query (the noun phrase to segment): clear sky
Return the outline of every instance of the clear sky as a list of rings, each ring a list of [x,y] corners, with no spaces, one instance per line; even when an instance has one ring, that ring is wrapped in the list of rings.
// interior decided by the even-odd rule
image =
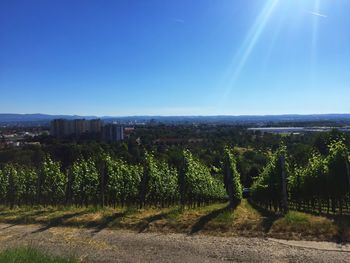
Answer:
[[[350,0],[130,0],[61,0],[57,1],[41,0],[1,0],[0,8],[0,112],[96,115],[218,115],[273,114],[350,113]]]

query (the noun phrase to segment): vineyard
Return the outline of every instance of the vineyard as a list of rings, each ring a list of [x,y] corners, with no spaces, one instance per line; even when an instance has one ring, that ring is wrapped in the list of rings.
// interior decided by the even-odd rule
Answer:
[[[316,151],[311,155],[307,164],[305,167],[293,166],[290,161],[286,147],[283,145],[274,153],[270,157],[268,163],[252,186],[251,192],[253,201],[257,204],[269,210],[280,211],[291,209],[309,212],[333,214],[341,214],[350,212],[350,181],[349,150],[341,140],[331,142],[328,146],[328,150],[326,155],[322,155]],[[283,181],[283,173],[288,174],[285,183]],[[283,200],[285,197],[286,200],[285,205]],[[286,162],[281,162],[282,158]]]
[[[202,206],[211,203],[229,201],[232,208],[242,200],[242,186],[236,162],[236,154],[227,146],[222,152],[221,167],[215,167],[206,165],[188,150],[182,151],[182,164],[176,167],[169,165],[166,161],[159,159],[151,152],[144,151],[142,162],[138,164],[130,164],[120,159],[115,159],[107,154],[102,154],[95,158],[79,158],[66,169],[62,169],[61,163],[47,156],[37,169],[13,164],[6,164],[0,170],[0,203],[12,207],[18,205],[44,205],[108,206],[169,207],[175,205],[190,207]],[[315,213],[342,214],[350,212],[350,178],[349,151],[345,143],[340,139],[331,142],[323,154],[314,149],[306,165],[302,166],[294,164],[286,146],[282,143],[278,149],[269,155],[268,162],[255,179],[250,190],[251,200],[254,204],[266,209],[278,212],[286,212],[290,209]]]
[[[240,193],[235,195],[236,199],[241,199],[241,187],[233,156],[226,148],[226,157],[223,164],[227,173],[235,175],[225,179],[225,184],[219,168],[219,173],[212,175],[210,168],[193,156],[189,150],[183,150],[183,165],[177,169],[169,166],[166,162],[157,160],[152,153],[145,152],[143,163],[138,165],[131,165],[119,159],[113,159],[107,154],[95,159],[88,159],[80,158],[71,165],[66,171],[62,171],[60,163],[46,156],[39,169],[30,168],[7,163],[0,171],[0,203],[12,207],[16,205],[72,205],[83,206],[94,205],[123,206],[138,205],[142,207],[151,205],[164,207],[179,204],[186,206],[199,206],[215,202],[228,200],[227,191],[231,193],[236,192],[235,188],[239,189]],[[231,165],[225,165],[228,161]]]

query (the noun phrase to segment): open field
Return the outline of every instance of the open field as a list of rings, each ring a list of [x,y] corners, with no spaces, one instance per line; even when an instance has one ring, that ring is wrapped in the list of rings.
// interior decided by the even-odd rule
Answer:
[[[5,208],[0,209],[0,222],[10,224],[40,224],[43,231],[58,226],[86,228],[92,228],[97,232],[106,229],[125,229],[140,232],[182,233],[191,234],[202,233],[207,235],[224,236],[267,237],[272,237],[285,239],[329,241],[346,242],[350,241],[350,216],[324,217],[298,212],[290,212],[283,217],[251,205],[247,200],[243,200],[234,210],[227,209],[227,204],[214,204],[198,208],[192,208],[182,209],[176,206],[169,208],[148,208],[144,209],[130,208],[101,208],[85,207],[81,208],[71,207],[33,207],[23,207],[11,209]]]

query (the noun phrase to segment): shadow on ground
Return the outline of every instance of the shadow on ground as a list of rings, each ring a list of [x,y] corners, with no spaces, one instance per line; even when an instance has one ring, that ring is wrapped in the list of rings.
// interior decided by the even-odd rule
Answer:
[[[0,228],[0,232],[2,230],[5,230],[13,227],[17,225],[18,224],[11,224],[11,225],[4,227]]]
[[[260,214],[263,219],[262,220],[261,226],[262,226],[264,232],[267,233],[269,232],[275,221],[281,217],[281,215],[278,215],[257,205],[250,201],[248,201],[251,206]]]
[[[337,235],[335,236],[335,240],[336,242],[341,244],[350,242],[350,215],[339,215],[337,216],[328,216],[328,218],[332,220],[335,224],[337,227]]]
[[[138,232],[141,233],[145,231],[149,226],[152,223],[156,221],[160,220],[164,218],[166,218],[169,213],[163,213],[159,214],[147,217],[142,219],[140,223],[138,225]]]
[[[86,227],[90,228],[93,227],[96,229],[91,233],[94,235],[98,233],[104,229],[110,226],[111,223],[118,219],[119,219],[123,218],[126,214],[125,212],[121,213],[122,212],[116,212],[118,213],[114,213],[111,215],[104,217],[103,218],[100,222],[92,222],[87,224]]]
[[[38,230],[33,231],[33,233],[37,233],[45,231],[53,227],[55,227],[65,225],[64,221],[70,218],[76,217],[86,213],[84,210],[83,212],[79,212],[67,214],[60,216],[55,217],[51,219],[49,223],[41,228],[37,229]]]
[[[19,216],[15,216],[14,218],[10,218],[2,221],[2,222],[14,225],[23,224],[33,223],[33,217],[39,216],[48,212],[49,211],[42,210],[38,210],[40,211],[26,212]],[[14,212],[13,214],[15,214]],[[10,216],[10,213],[9,214]]]
[[[208,214],[201,217],[198,220],[192,227],[189,234],[194,234],[204,229],[205,226],[211,221],[217,217],[221,214],[227,211],[231,211],[230,210],[233,212],[238,205],[238,204],[233,205],[235,206],[231,206],[229,205],[227,206],[213,211]]]

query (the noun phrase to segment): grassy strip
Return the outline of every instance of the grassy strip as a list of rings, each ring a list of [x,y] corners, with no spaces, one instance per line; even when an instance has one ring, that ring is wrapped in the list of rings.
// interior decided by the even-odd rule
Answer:
[[[75,263],[78,261],[71,259],[66,259],[55,257],[48,256],[34,249],[30,248],[16,248],[18,249],[13,249],[4,251],[0,253],[0,263]]]
[[[198,208],[190,208],[184,209],[176,206],[169,208],[148,208],[144,209],[130,208],[86,208],[66,207],[62,208],[52,207],[43,208],[19,207],[11,210],[7,208],[0,209],[0,222],[18,224],[44,224],[46,229],[56,226],[69,226],[95,228],[97,232],[105,228],[114,229],[128,229],[140,232],[149,231],[193,233],[201,232],[212,235],[233,236],[239,235],[244,236],[268,236],[287,239],[350,241],[350,216],[328,218],[297,212],[290,212],[282,217],[250,205],[247,200],[243,200],[234,210],[229,210],[226,204],[214,204]]]
[[[333,240],[337,239],[337,227],[332,220],[324,217],[315,216],[308,214],[297,212],[291,211],[284,216],[275,221],[269,233],[275,237],[282,238],[280,237],[286,238],[286,233],[288,233],[287,239],[300,239],[323,240]]]

